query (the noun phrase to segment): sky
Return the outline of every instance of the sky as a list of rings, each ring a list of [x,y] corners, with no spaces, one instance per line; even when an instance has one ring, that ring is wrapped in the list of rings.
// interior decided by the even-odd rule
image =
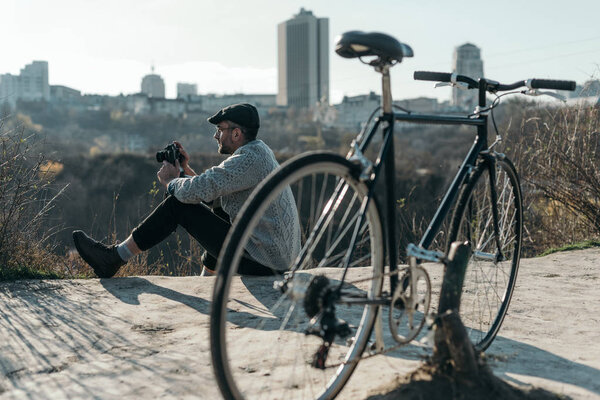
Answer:
[[[333,103],[340,102],[342,97],[381,91],[379,75],[355,59],[343,59],[335,54],[333,44],[337,35],[349,30],[376,31],[387,33],[412,47],[415,55],[392,68],[392,92],[395,99],[425,96],[446,100],[451,97],[449,88],[434,89],[432,83],[412,81],[412,73],[416,70],[451,72],[453,49],[469,41],[481,49],[485,77],[506,83],[529,78],[569,79],[582,83],[589,79],[600,79],[600,0],[506,0],[502,1],[388,0],[142,0],[0,0],[0,73],[18,74],[21,68],[34,60],[49,61],[49,80],[51,85],[65,85],[87,93],[118,95],[140,92],[141,78],[151,72],[151,66],[165,79],[167,98],[175,97],[177,82],[196,83],[200,94],[277,93],[277,24],[293,17],[303,7],[318,17],[329,17],[330,42],[330,96]]]

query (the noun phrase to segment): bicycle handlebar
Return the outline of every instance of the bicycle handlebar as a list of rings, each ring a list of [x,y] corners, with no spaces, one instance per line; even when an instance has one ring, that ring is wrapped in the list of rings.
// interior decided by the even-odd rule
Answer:
[[[468,88],[479,88],[478,82],[473,79],[466,76],[451,73],[447,73],[426,71],[414,71],[414,79],[417,80],[435,81],[442,82],[453,82],[451,83],[462,82],[467,83]]]
[[[551,89],[574,91],[576,87],[576,82],[572,81],[557,80],[541,79],[532,79],[528,81],[529,85],[525,85],[532,87],[530,88]]]
[[[531,89],[547,89],[566,90],[571,91],[575,90],[576,82],[572,81],[541,79],[529,79],[516,82],[512,84],[502,84],[495,81],[487,80],[487,90],[492,92],[512,90],[521,87],[527,87]],[[459,82],[466,83],[469,89],[479,88],[479,83],[470,77],[453,73],[447,73],[424,71],[414,71],[414,79],[419,80],[458,83]]]

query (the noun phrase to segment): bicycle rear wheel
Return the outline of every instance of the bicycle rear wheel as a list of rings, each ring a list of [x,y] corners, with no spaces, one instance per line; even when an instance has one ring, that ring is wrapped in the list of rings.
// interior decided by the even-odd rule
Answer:
[[[449,242],[470,240],[473,253],[468,263],[461,297],[460,316],[476,349],[482,351],[489,347],[499,330],[507,311],[515,285],[520,260],[522,229],[522,201],[519,180],[513,164],[507,158],[497,157],[493,159],[482,159],[478,164],[462,189],[452,221]],[[495,232],[493,213],[495,208],[498,213],[498,236]],[[497,199],[492,201],[492,177]],[[491,167],[495,173],[490,176]]]
[[[251,398],[270,399],[310,398],[329,399],[337,395],[353,372],[368,341],[377,310],[375,305],[334,303],[335,317],[344,319],[349,329],[345,338],[339,331],[328,350],[327,357],[322,357],[324,339],[314,332],[323,328],[324,304],[343,279],[342,292],[346,298],[367,300],[381,296],[383,276],[383,233],[379,214],[375,201],[369,201],[362,219],[360,210],[369,193],[366,185],[355,178],[356,167],[341,156],[327,153],[313,153],[295,158],[285,163],[256,189],[236,219],[219,258],[218,273],[214,288],[211,316],[211,350],[213,365],[220,389],[226,398]],[[288,270],[285,286],[283,277],[236,277],[241,258],[256,228],[270,206],[280,201],[282,195],[291,189],[301,229],[300,255],[288,265],[271,266],[279,271]],[[348,275],[343,277],[344,265],[349,265]],[[323,360],[323,365],[316,365],[315,359]],[[352,251],[351,258],[347,258],[349,247]],[[266,352],[264,343],[271,344]]]

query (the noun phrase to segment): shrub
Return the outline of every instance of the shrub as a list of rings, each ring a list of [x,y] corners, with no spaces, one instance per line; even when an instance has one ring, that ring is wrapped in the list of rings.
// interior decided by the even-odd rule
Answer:
[[[509,147],[513,147],[522,181],[526,219],[526,244],[529,248],[529,254],[538,253],[548,248],[593,238],[600,236],[600,134],[599,130],[600,110],[599,106],[581,106],[579,107],[546,107],[514,109],[513,120],[517,121],[508,131]]]
[[[63,191],[54,189],[51,180],[58,166],[47,162],[42,154],[36,154],[35,149],[39,148],[38,134],[27,126],[27,121],[11,115],[0,118],[0,280],[18,278],[63,276],[68,270],[66,258],[55,255],[50,248],[50,239],[57,229],[44,227],[44,218],[52,207],[55,199]]]

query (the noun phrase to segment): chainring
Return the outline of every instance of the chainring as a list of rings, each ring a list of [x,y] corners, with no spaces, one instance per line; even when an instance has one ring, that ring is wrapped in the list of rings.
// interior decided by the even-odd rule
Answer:
[[[393,296],[389,310],[389,325],[392,336],[396,342],[403,344],[407,344],[417,337],[425,324],[431,300],[431,284],[428,274],[422,266],[419,265],[413,268],[414,274],[414,281],[415,293],[412,293],[411,279],[410,272],[405,273],[399,280]]]

